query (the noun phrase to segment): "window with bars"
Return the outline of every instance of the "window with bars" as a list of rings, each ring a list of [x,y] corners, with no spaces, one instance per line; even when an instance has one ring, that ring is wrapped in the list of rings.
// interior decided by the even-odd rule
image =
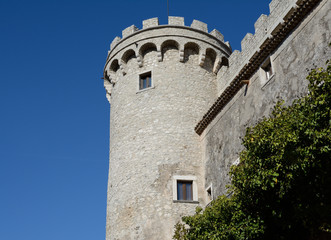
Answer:
[[[152,87],[152,79],[151,72],[146,72],[148,73],[141,74],[139,80],[139,90],[142,90],[147,88]]]
[[[184,200],[193,201],[192,186],[192,181],[184,181],[178,180],[177,183],[177,200]]]

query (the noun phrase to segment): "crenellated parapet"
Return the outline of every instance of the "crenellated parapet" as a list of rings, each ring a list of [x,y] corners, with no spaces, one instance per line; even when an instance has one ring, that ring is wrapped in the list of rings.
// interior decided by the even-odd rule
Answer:
[[[207,24],[194,19],[190,26],[185,26],[183,17],[174,17],[170,16],[168,19],[168,25],[159,25],[158,17],[145,20],[142,22],[143,29],[139,29],[133,25],[127,28],[122,31],[122,38],[116,36],[111,44],[104,70],[104,77],[111,85],[116,81],[116,77],[119,73],[122,76],[128,73],[127,61],[135,57],[137,64],[140,68],[144,66],[144,57],[148,51],[156,51],[156,57],[158,62],[162,62],[166,49],[170,47],[178,50],[178,61],[184,63],[187,55],[189,51],[193,51],[199,54],[199,61],[196,63],[197,67],[205,67],[206,59],[210,59],[212,63],[211,71],[216,74],[224,62],[224,58],[228,58],[231,53],[231,48],[228,42],[224,42],[224,37],[218,30],[214,29],[209,34]],[[106,87],[108,94],[110,94],[108,90]]]
[[[296,16],[293,20],[293,14],[298,15],[304,11],[317,0],[274,0],[269,3],[270,14],[268,15],[262,14],[257,20],[254,25],[255,33],[247,33],[241,42],[241,51],[235,50],[229,58],[229,67],[218,73],[219,84],[218,89],[220,94],[230,82],[240,71],[243,67],[253,61],[254,57],[258,55],[265,46],[273,39],[279,37],[285,33],[279,31],[286,25],[299,19]]]
[[[169,16],[168,19],[168,25],[159,25],[159,23],[158,18],[153,18],[145,20],[144,19],[142,23],[143,29],[141,29],[137,28],[134,24],[128,27],[122,31],[122,38],[117,36],[115,37],[110,46],[110,50],[112,50],[121,40],[126,38],[136,33],[137,32],[141,32],[141,30],[149,29],[150,28],[170,26],[174,26],[189,27],[189,26],[185,26],[183,17],[179,17]],[[192,24],[190,26],[193,29],[199,30],[203,32],[208,33],[208,25],[205,23],[197,20],[193,20]],[[222,42],[224,42],[224,39],[223,35],[217,30],[215,29],[210,32],[210,34]]]
[[[270,11],[269,15],[261,15],[254,24],[255,30],[255,34],[247,33],[241,43],[241,51],[235,50],[228,59],[230,65],[226,68],[223,68],[219,71],[217,76],[219,97],[197,125],[195,129],[198,134],[200,135],[208,125],[244,84],[245,80],[249,79],[259,68],[266,59],[286,38],[305,17],[316,5],[321,0],[272,0],[269,5]]]

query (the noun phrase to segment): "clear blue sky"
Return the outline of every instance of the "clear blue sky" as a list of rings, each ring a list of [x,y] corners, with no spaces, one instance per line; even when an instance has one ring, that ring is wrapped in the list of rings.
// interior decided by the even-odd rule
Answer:
[[[165,0],[72,1],[54,0],[0,0],[0,191],[0,239],[7,240],[75,240],[105,239],[106,199],[108,163],[109,107],[103,88],[102,72],[110,42],[125,28],[133,24],[140,28],[142,20],[153,17],[159,17],[161,25],[166,23],[167,5]],[[268,1],[262,0],[222,0],[186,0],[178,1],[170,0],[170,15],[185,17],[185,24],[189,26],[194,18],[208,23],[210,31],[215,28],[224,34],[226,41],[230,41],[233,49],[240,49],[240,42],[247,32],[254,32],[254,23],[261,13],[269,14]]]

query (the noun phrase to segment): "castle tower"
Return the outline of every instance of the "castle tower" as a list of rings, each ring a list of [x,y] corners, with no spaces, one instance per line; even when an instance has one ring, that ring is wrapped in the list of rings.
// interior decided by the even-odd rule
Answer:
[[[195,133],[194,128],[200,119],[217,98],[216,74],[222,65],[226,64],[231,51],[229,44],[224,42],[223,36],[216,29],[208,33],[207,24],[194,20],[190,27],[184,26],[184,19],[180,17],[169,17],[169,25],[159,25],[157,17],[143,21],[143,29],[139,30],[133,25],[122,31],[122,38],[116,37],[111,44],[104,70],[104,84],[111,107],[110,122],[110,153],[107,212],[106,240],[139,239],[172,239],[174,225],[184,215],[193,214],[197,206],[205,206],[209,201],[205,186],[204,165],[199,135]]]

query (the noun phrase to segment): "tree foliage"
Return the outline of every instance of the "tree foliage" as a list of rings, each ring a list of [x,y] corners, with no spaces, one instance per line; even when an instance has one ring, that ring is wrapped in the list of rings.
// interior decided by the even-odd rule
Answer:
[[[174,239],[180,240],[199,239],[243,239],[318,239],[322,234],[331,233],[331,119],[331,95],[331,66],[329,61],[326,69],[315,69],[311,71],[307,78],[309,82],[309,93],[305,97],[295,100],[291,106],[286,106],[281,102],[277,103],[270,117],[264,119],[255,126],[247,129],[243,142],[245,149],[240,156],[240,164],[231,170],[232,184],[229,188],[233,193],[230,199],[222,195],[203,211],[198,209],[196,215],[183,217],[184,224],[177,223]]]

